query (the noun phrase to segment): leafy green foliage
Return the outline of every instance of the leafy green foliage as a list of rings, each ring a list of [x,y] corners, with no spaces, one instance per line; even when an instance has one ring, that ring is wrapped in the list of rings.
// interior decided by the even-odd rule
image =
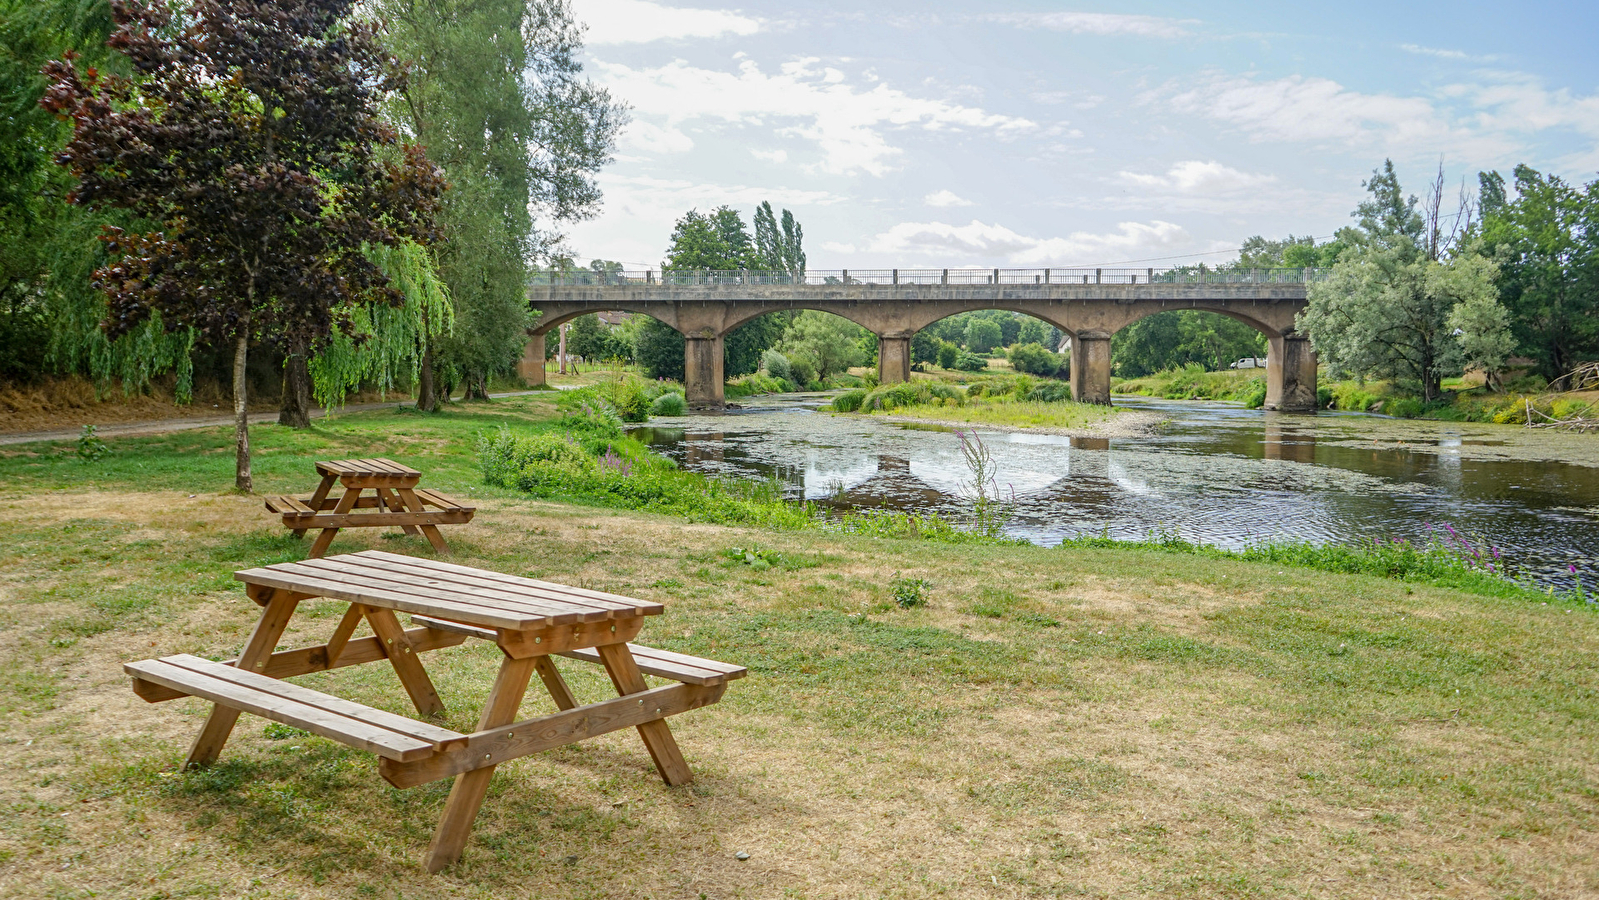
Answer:
[[[634,338],[634,357],[646,376],[653,379],[683,380],[685,372],[685,339],[681,333],[658,320],[645,316],[640,316]]]
[[[1020,343],[1011,347],[1007,352],[1007,357],[1016,371],[1048,377],[1054,376],[1065,366],[1065,359],[1036,343]]]
[[[106,456],[110,451],[110,447],[103,439],[98,436],[96,426],[91,424],[85,424],[75,444],[76,453],[79,459],[85,462],[97,462]]]
[[[931,594],[931,586],[924,578],[896,577],[890,583],[890,593],[896,605],[904,609],[910,609],[924,606],[928,604]]]
[[[956,344],[946,341],[941,341],[938,346],[937,362],[940,367],[946,369],[955,369],[959,358],[960,349]]]
[[[789,380],[792,374],[789,361],[782,353],[774,349],[763,350],[761,361],[761,368],[774,378],[785,380]]]
[[[1480,232],[1483,252],[1502,262],[1499,297],[1510,313],[1510,326],[1518,344],[1516,352],[1536,360],[1538,372],[1550,380],[1573,369],[1579,361],[1599,356],[1599,179],[1580,188],[1522,165],[1514,170],[1514,198],[1507,196],[1503,177],[1493,172],[1482,174],[1480,194],[1483,217]]]
[[[168,327],[186,325],[234,345],[234,402],[238,433],[236,485],[250,489],[245,368],[251,339],[270,338],[297,359],[328,341],[338,322],[334,311],[358,303],[396,303],[402,298],[362,248],[372,245],[431,241],[442,179],[417,144],[401,144],[398,134],[378,120],[378,106],[396,82],[391,60],[378,45],[375,23],[351,19],[353,0],[196,0],[181,18],[167,5],[138,0],[115,6],[112,43],[140,73],[138,80],[78,67],[72,59],[49,63],[44,107],[73,121],[73,135],[58,158],[78,180],[72,201],[96,211],[119,209],[153,222],[160,230],[134,232],[107,224],[103,238],[111,260],[95,276],[109,303],[108,331],[124,335],[159,311]]]
[[[1217,371],[1225,370],[1237,359],[1263,357],[1266,353],[1266,337],[1249,325],[1217,314],[1191,310],[1178,310],[1148,316],[1115,333],[1111,345],[1113,371],[1120,377],[1138,377],[1195,364]]]
[[[981,371],[987,368],[988,361],[985,356],[962,349],[957,352],[952,366],[948,367],[961,371],[966,371],[970,372]]]
[[[866,355],[861,346],[863,335],[870,336],[866,329],[838,316],[814,310],[803,310],[795,316],[783,334],[781,349],[788,359],[796,380],[801,380],[803,375],[797,366],[807,362],[814,371],[814,377],[803,381],[823,380],[864,362]]]
[[[686,401],[682,394],[669,392],[656,397],[650,407],[650,415],[655,416],[675,417],[684,415],[686,411]]]
[[[923,405],[936,403],[957,406],[964,402],[965,395],[958,387],[934,381],[915,381],[882,385],[866,393],[861,399],[858,408],[863,411],[891,411],[900,407]]]
[[[757,207],[754,217],[756,254],[763,268],[769,271],[782,271],[794,276],[803,276],[806,268],[806,256],[803,249],[803,229],[789,210],[784,208],[780,228],[769,201],[764,201]]]
[[[999,323],[990,318],[976,318],[967,324],[964,335],[966,348],[976,354],[987,354],[1002,345],[1003,333]]]
[[[448,240],[439,250],[439,268],[456,308],[457,328],[449,339],[441,341],[434,362],[449,380],[464,377],[469,396],[485,397],[488,377],[511,369],[525,345],[529,317],[525,297],[529,261],[558,255],[561,236],[555,226],[591,216],[601,201],[594,174],[610,160],[619,130],[626,120],[626,108],[582,75],[582,29],[563,0],[375,0],[372,14],[386,24],[385,42],[398,59],[414,61],[391,114],[423,143],[443,169],[452,187],[445,197],[441,223]]]

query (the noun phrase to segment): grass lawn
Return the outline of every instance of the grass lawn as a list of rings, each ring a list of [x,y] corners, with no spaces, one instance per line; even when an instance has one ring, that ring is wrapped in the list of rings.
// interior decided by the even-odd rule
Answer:
[[[1111,406],[1065,401],[1051,402],[1019,401],[1007,397],[1002,399],[982,398],[969,400],[964,405],[924,404],[897,407],[890,411],[872,414],[942,423],[983,425],[1027,429],[1087,429],[1107,423],[1126,411]]]
[[[373,756],[247,716],[214,769],[176,771],[207,707],[195,699],[148,705],[130,692],[121,662],[174,653],[232,656],[258,614],[230,573],[304,554],[256,498],[231,494],[231,446],[225,429],[111,440],[111,455],[82,463],[68,444],[0,450],[0,747],[0,897],[504,898],[1217,897],[1595,897],[1599,885],[1599,618],[1568,607],[1266,564],[1137,550],[964,545],[800,531],[754,531],[533,499],[481,484],[473,449],[478,432],[551,415],[548,396],[455,406],[438,417],[394,410],[338,416],[304,432],[255,428],[260,492],[309,491],[314,459],[385,455],[424,470],[424,485],[477,500],[475,522],[445,530],[459,563],[661,600],[668,614],[648,622],[640,642],[748,665],[721,704],[671,720],[698,781],[666,789],[631,730],[501,766],[462,862],[434,878],[419,868],[449,782],[400,791],[380,780]],[[494,670],[495,648],[471,644],[425,656],[455,730],[471,730]],[[374,664],[300,679],[399,714],[409,711],[393,672]],[[423,538],[343,531],[332,552],[374,548],[431,556]],[[336,604],[307,603],[286,643],[320,643],[338,621]],[[902,610],[891,599],[895,577],[926,580],[930,604]],[[597,667],[562,662],[581,698],[608,695]],[[524,714],[553,708],[531,690]]]

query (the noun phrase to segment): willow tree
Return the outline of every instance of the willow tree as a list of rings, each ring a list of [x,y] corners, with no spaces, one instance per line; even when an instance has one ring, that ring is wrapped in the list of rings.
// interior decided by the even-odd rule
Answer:
[[[181,5],[155,0],[124,0],[113,7],[116,26],[108,44],[127,58],[137,77],[108,76],[92,67],[80,72],[72,57],[49,64],[45,107],[72,120],[73,135],[60,157],[79,181],[70,199],[91,209],[125,209],[157,225],[141,233],[107,225],[102,236],[112,260],[96,272],[96,284],[109,298],[108,331],[124,333],[159,314],[168,325],[186,325],[232,345],[237,488],[252,489],[245,372],[252,341],[268,338],[302,359],[349,321],[338,315],[354,301],[398,302],[401,298],[363,248],[406,241],[429,242],[442,181],[418,146],[402,146],[395,130],[378,118],[379,102],[399,83],[371,23],[351,19],[355,0],[196,0]]]
[[[488,377],[511,367],[525,344],[529,317],[526,289],[529,264],[555,257],[561,237],[554,224],[584,219],[596,212],[601,196],[592,176],[609,160],[626,110],[583,76],[579,60],[582,32],[565,0],[373,0],[374,13],[387,24],[386,40],[394,56],[408,61],[410,75],[390,111],[445,169],[451,187],[445,196],[441,224],[446,239],[438,248],[439,269],[455,305],[456,328],[424,365],[424,379],[434,366],[464,379],[468,396],[486,398]],[[419,394],[418,407],[434,409],[439,399],[426,390]]]

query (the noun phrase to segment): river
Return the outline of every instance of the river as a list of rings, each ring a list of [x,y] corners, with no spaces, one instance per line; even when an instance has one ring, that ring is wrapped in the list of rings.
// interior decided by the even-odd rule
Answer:
[[[1429,530],[1450,527],[1496,546],[1517,572],[1542,583],[1571,587],[1574,564],[1590,587],[1599,582],[1599,438],[1499,426],[1402,420],[1359,414],[1281,415],[1227,404],[1117,397],[1117,405],[1159,412],[1169,419],[1155,435],[1111,440],[973,428],[997,463],[996,483],[1016,507],[1007,532],[1046,547],[1083,532],[1135,540],[1157,529],[1231,549],[1266,539],[1353,543],[1375,539],[1426,540]],[[833,414],[821,408],[825,396],[756,398],[728,414],[659,420],[631,434],[690,470],[728,477],[776,478],[788,496],[837,508],[884,508],[937,512],[959,519],[970,514],[963,484],[969,477],[956,434],[944,427],[895,424],[873,417]]]

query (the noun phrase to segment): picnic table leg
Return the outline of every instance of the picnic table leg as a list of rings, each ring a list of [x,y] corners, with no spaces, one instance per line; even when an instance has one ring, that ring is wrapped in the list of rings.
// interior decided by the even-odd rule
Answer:
[[[291,592],[276,589],[267,604],[257,625],[234,664],[237,668],[256,671],[263,667],[275,648],[299,602],[299,597]],[[192,746],[184,768],[204,767],[215,761],[229,737],[241,710],[214,704],[212,710]]]
[[[307,504],[311,510],[320,512],[322,503],[328,495],[336,479],[335,475],[327,474],[323,478]],[[294,529],[293,533],[295,537],[303,537],[308,529]]]
[[[349,607],[325,646],[325,652],[328,669],[334,667],[357,627],[365,614],[365,606],[353,603]]]
[[[421,525],[421,529],[436,551],[441,554],[446,554],[450,552],[448,547],[435,525]],[[397,488],[396,491],[404,501],[410,511],[418,513],[424,512],[423,506],[411,488]]]
[[[425,715],[437,715],[444,712],[445,707],[393,611],[386,608],[366,606],[363,610],[384,651],[419,712]]]
[[[665,720],[661,719],[636,726],[664,781],[669,785],[683,785],[692,781],[692,773],[681,753]],[[648,687],[633,657],[626,644],[619,643],[597,647],[597,651],[619,694],[626,695],[646,691]]]
[[[385,509],[394,512],[404,512],[405,508],[401,501],[389,490],[385,488],[376,488],[379,499],[380,509]],[[402,529],[405,534],[415,536],[421,533],[415,525],[402,525]]]
[[[326,551],[339,530],[336,526],[323,529],[321,533],[313,544],[308,554],[309,558],[320,558]],[[346,514],[355,508],[361,489],[357,488],[347,488],[334,510],[335,514]]]
[[[435,873],[459,859],[496,767],[489,765],[456,776],[437,830],[426,856],[424,866],[429,873]],[[501,727],[514,721],[539,657],[516,659],[507,656],[503,661],[499,674],[478,724],[478,731]]]

